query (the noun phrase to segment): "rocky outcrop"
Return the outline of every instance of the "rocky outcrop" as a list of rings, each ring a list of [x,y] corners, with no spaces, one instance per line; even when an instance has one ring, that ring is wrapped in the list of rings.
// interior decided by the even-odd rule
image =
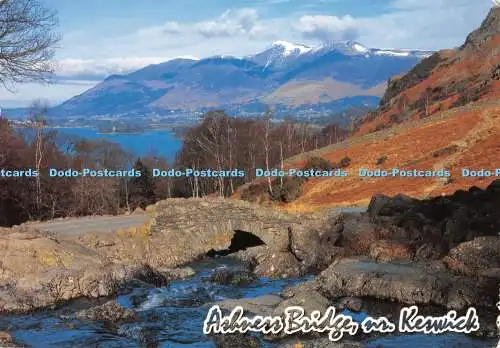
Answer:
[[[433,304],[455,309],[459,309],[471,306],[492,307],[498,296],[498,282],[493,279],[478,279],[453,275],[441,268],[433,268],[418,264],[405,262],[379,263],[368,259],[356,258],[342,259],[339,263],[332,265],[318,276],[319,290],[330,298],[337,298],[346,296],[371,297],[383,300],[396,301],[407,304]]]
[[[408,246],[408,254],[413,253],[416,260],[438,259],[444,257],[450,250],[459,244],[481,236],[497,236],[500,226],[500,180],[496,180],[485,190],[473,187],[467,191],[458,191],[450,196],[437,197],[427,200],[417,200],[400,195],[392,198],[381,195],[375,195],[372,199],[368,209],[369,218],[374,225],[378,239],[390,240]]]
[[[346,213],[342,215],[342,223],[341,232],[336,245],[343,248],[346,255],[354,256],[357,255],[366,255],[370,250],[372,244],[380,238],[375,225],[372,224],[367,215],[361,214]]]
[[[23,312],[53,305],[71,299],[81,297],[93,298],[110,296],[133,279],[157,286],[165,285],[169,281],[165,275],[153,269],[144,263],[130,264],[123,264],[111,262],[94,249],[82,245],[75,241],[61,240],[41,232],[24,227],[4,230],[0,237],[0,249],[2,253],[0,260],[0,312]]]
[[[444,259],[444,261],[449,268],[461,274],[470,276],[474,275],[491,276],[496,275],[500,280],[500,236],[491,236],[487,237],[479,237],[474,239],[474,240],[463,243],[452,249]]]
[[[500,35],[500,8],[496,7],[493,7],[488,14],[486,18],[482,23],[480,27],[468,35],[467,39],[461,49],[473,48],[478,49],[494,36]]]

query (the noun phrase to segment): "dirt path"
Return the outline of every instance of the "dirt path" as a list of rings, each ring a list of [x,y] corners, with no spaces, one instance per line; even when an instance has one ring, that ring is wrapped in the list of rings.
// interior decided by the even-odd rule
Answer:
[[[115,231],[119,229],[125,229],[133,227],[140,227],[151,218],[150,215],[114,216],[92,217],[80,218],[29,224],[30,227],[43,231],[51,232],[61,236],[73,237],[92,232],[106,232]]]

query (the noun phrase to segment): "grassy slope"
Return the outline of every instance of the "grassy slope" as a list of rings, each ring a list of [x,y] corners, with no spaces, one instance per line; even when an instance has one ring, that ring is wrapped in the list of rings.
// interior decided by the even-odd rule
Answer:
[[[340,143],[288,159],[287,167],[301,167],[308,157],[320,156],[337,163],[342,157],[347,156],[353,160],[348,169],[351,175],[347,178],[330,178],[309,180],[305,185],[301,197],[286,206],[286,210],[304,211],[329,206],[367,205],[373,193],[381,193],[391,195],[402,193],[421,198],[454,192],[458,189],[474,186],[486,187],[495,178],[477,179],[464,178],[459,175],[461,167],[480,168],[493,168],[500,167],[500,100],[495,99],[471,104],[443,112],[422,120],[417,120],[377,132],[348,139]],[[435,169],[448,168],[452,169],[453,181],[446,183],[436,178],[360,178],[357,174],[359,168],[388,169],[395,167],[409,169]],[[389,158],[383,165],[376,166],[377,159],[384,155]],[[456,150],[437,155],[435,153],[451,147]]]

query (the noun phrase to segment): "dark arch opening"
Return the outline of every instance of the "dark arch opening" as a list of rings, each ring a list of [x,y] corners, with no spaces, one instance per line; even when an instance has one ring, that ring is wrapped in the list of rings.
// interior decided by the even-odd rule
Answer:
[[[234,230],[234,234],[231,240],[230,246],[226,249],[222,250],[217,250],[211,249],[206,255],[209,257],[227,256],[227,255],[235,253],[239,251],[246,250],[247,248],[265,245],[264,241],[260,238],[254,234],[246,231],[238,230]]]

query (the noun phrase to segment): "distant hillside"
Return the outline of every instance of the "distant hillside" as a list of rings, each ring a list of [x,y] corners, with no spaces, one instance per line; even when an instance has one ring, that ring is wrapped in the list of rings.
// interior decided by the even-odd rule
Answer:
[[[116,115],[127,115],[157,113],[161,115],[171,110],[196,110],[207,108],[230,107],[234,109],[247,104],[260,103],[295,108],[304,105],[329,103],[352,97],[381,97],[384,93],[386,81],[393,75],[408,71],[424,57],[428,56],[432,52],[369,49],[356,42],[334,43],[314,48],[278,40],[267,50],[252,56],[242,58],[219,56],[199,60],[177,59],[156,65],[152,65],[126,75],[111,76],[93,88],[63,103],[52,110],[52,114],[69,116]]]
[[[457,49],[440,51],[423,60],[412,69],[408,74],[391,79],[377,111],[368,115],[360,126],[359,133],[364,134],[410,120],[425,118],[448,109],[465,105],[474,101],[498,98],[500,94],[500,8],[493,8],[480,27],[469,35],[463,45]]]

